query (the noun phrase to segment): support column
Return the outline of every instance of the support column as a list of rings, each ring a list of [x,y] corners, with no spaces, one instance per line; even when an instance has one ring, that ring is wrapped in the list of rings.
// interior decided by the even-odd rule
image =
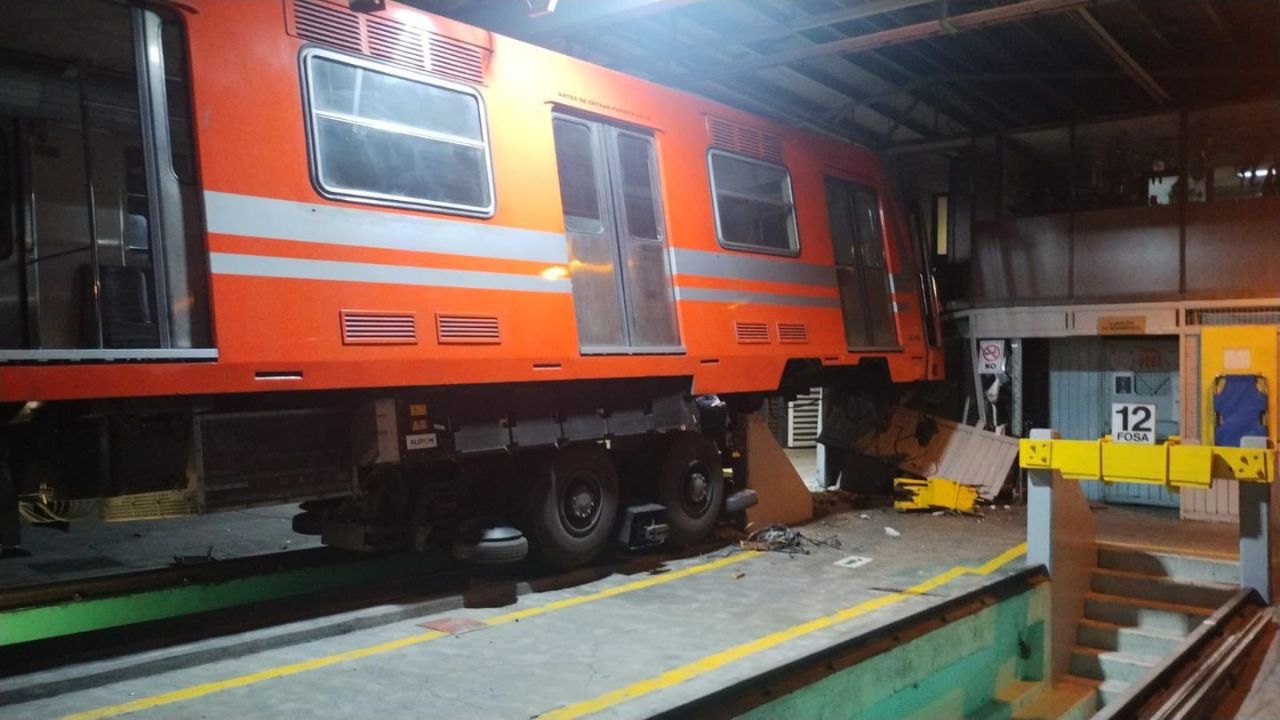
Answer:
[[[1083,616],[1086,595],[1097,559],[1096,530],[1093,516],[1079,482],[1064,480],[1058,470],[1028,469],[1027,520],[1028,565],[1044,565],[1049,572],[1051,617],[1049,636],[1049,680],[1054,682],[1066,675],[1078,622]],[[1031,429],[1031,440],[1052,440],[1060,437],[1056,431],[1045,429]]]
[[[1024,421],[1024,364],[1023,359],[1024,340],[1012,337],[1009,341],[1008,372],[1010,379],[1011,401],[1011,413],[1009,421],[1009,435],[1017,438],[1022,437]]]
[[[1275,585],[1272,569],[1272,561],[1278,556],[1275,547],[1277,535],[1272,525],[1272,515],[1274,511],[1276,488],[1274,483],[1239,482],[1239,563],[1240,587],[1256,590],[1266,604],[1271,604],[1275,598]],[[1240,447],[1264,449],[1270,447],[1266,437],[1244,437]]]
[[[829,476],[826,459],[827,455],[827,449],[824,443],[820,441],[823,432],[826,414],[829,404],[830,389],[824,386],[820,391],[820,396],[818,409],[817,436],[820,440],[815,443],[815,466],[816,482],[819,487],[824,488],[830,487],[839,478]]]
[[[1032,565],[1044,565],[1052,577],[1053,571],[1052,543],[1053,513],[1053,478],[1056,472],[1052,470],[1042,469],[1028,469],[1027,504],[1027,564]],[[1059,439],[1059,432],[1047,429],[1031,429],[1029,437],[1033,440],[1050,440]]]

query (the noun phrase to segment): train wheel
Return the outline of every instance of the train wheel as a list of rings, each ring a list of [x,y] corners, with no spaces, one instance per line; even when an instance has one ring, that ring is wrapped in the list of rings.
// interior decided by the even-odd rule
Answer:
[[[667,456],[658,477],[659,502],[667,508],[667,515],[670,528],[669,541],[678,546],[687,546],[705,539],[715,526],[723,503],[724,477],[720,454],[714,442],[700,433],[687,431],[675,434],[669,446]]]
[[[590,562],[606,547],[613,535],[619,502],[619,481],[613,464],[605,449],[595,443],[569,446],[554,452],[541,469],[531,485],[529,531],[539,555],[550,564],[562,568],[571,568]]]

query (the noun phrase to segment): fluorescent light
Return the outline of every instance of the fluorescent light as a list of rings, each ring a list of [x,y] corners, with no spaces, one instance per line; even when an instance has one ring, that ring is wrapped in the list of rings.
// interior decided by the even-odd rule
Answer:
[[[548,14],[555,12],[559,0],[526,0],[526,4],[528,9],[528,13],[531,17],[535,17]]]

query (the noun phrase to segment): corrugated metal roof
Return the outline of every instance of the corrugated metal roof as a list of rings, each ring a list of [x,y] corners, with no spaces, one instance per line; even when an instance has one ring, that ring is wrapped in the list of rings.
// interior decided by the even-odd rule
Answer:
[[[524,0],[408,0],[420,7],[761,113],[878,147],[1166,108],[1212,105],[1275,96],[1280,83],[1280,4],[1272,0],[712,0],[561,0],[555,13],[531,18]]]

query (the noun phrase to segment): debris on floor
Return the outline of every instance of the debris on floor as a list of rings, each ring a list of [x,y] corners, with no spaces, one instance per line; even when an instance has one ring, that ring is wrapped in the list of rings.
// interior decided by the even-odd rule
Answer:
[[[901,537],[901,533],[893,528],[886,526],[884,529],[886,535],[890,537],[897,538]]]
[[[906,407],[897,407],[884,430],[866,435],[853,444],[853,449],[863,454],[879,459],[915,475],[946,477],[976,487],[979,497],[993,501],[1006,482],[1018,454],[1018,439],[936,417]]]
[[[894,478],[894,508],[900,512],[925,511],[940,511],[967,514],[974,513],[978,499],[977,488],[940,477],[931,477],[926,480],[911,478]]]
[[[200,555],[174,555],[173,558],[172,566],[185,566],[203,564],[216,562],[217,558],[214,557],[212,545],[207,548],[206,554]]]
[[[793,556],[799,554],[807,555],[811,552],[806,546],[838,548],[842,546],[840,538],[834,535],[824,539],[816,539],[809,537],[790,527],[782,524],[771,524],[750,532],[745,540],[740,541],[740,546],[745,549],[767,552],[780,552]]]
[[[834,562],[833,564],[840,567],[848,569],[856,569],[872,562],[872,558],[863,556],[851,555]]]

